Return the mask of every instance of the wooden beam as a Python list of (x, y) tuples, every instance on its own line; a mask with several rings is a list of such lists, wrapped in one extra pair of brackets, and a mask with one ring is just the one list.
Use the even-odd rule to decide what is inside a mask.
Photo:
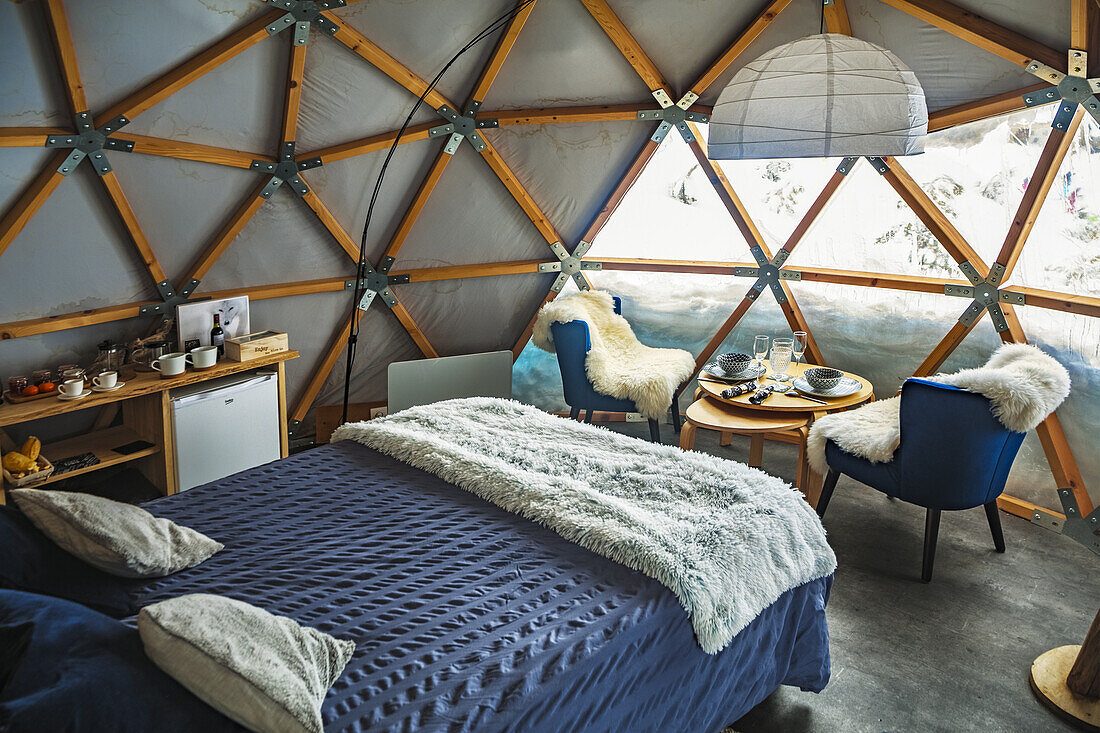
[(294, 141), (296, 137), (304, 74), (304, 68), (307, 45), (292, 45), (291, 47), (281, 132), (281, 138), (282, 142)]
[[(80, 75), (70, 28), (62, 0), (45, 0), (45, 8), (56, 57), (58, 61), (66, 97), (72, 115), (89, 110)], [(103, 118), (104, 123), (111, 118)]]
[(334, 335), (303, 391), (298, 398), (294, 409), (290, 415), (290, 420), (296, 422), (302, 422), (323, 386), (328, 376), (346, 345), (352, 326), (352, 319), (360, 315), (361, 311), (356, 311), (356, 315), (347, 317), (341, 326)]
[(561, 241), (561, 237), (534, 200), (521, 184), (507, 165), (496, 151), (484, 132), (481, 132), (486, 147), (481, 151), (481, 156), (487, 161), (490, 167), (501, 181), (548, 244), (552, 244)]
[(399, 302), (390, 308), (392, 312), (416, 344), (422, 353), (427, 358), (438, 358), (439, 355), (430, 343), (425, 335), (402, 304)]
[(1027, 108), (1023, 100), (1023, 95), (1046, 88), (1048, 84), (1038, 83), (1021, 89), (988, 97), (964, 104), (943, 109), (929, 114), (928, 132), (933, 132)]
[(201, 281), (224, 251), (266, 201), (258, 195), (268, 183), (265, 179), (251, 191), (204, 251), (183, 281), (184, 284), (192, 279)]
[(1065, 521), (1065, 516), (1060, 512), (1053, 511), (1029, 501), (1021, 499), (1017, 497), (1006, 494), (1002, 494), (997, 499), (997, 504), (999, 509), (1015, 516), (1030, 520), (1032, 519), (1036, 510), (1039, 510), (1048, 515), (1052, 515), (1061, 521)]
[(638, 179), (656, 152), (660, 145), (650, 139), (644, 145), (630, 166), (623, 175), (582, 237), (583, 241), (592, 243)]
[(42, 147), (49, 135), (72, 135), (73, 133), (70, 129), (53, 127), (0, 127), (0, 147)]
[(113, 171), (97, 176), (103, 184), (106, 191), (141, 258), (155, 283), (167, 283), (168, 279), (142, 229), (133, 210), (124, 193), (118, 180)]
[(1026, 241), (1032, 230), (1054, 181), (1073, 141), (1084, 114), (1084, 108), (1079, 106), (1075, 115), (1065, 131), (1052, 130), (1022, 197), (1019, 207), (996, 259), (1005, 269), (1003, 281), (1011, 276)]
[(132, 119), (217, 67), (268, 37), (267, 25), (285, 13), (280, 10), (266, 12), (236, 31), (180, 64), (135, 92), (105, 112), (97, 115), (96, 119), (109, 120), (119, 115)]
[(436, 158), (395, 230), (385, 251), (383, 256), (395, 258), (406, 240), (414, 224), (426, 205), (429, 197), (434, 190), (447, 166), (454, 156), (444, 150), (441, 146)]
[(846, 9), (845, 0), (833, 0), (832, 4), (824, 5), (823, 11), (826, 28), (830, 33), (835, 33), (852, 36), (852, 31), (849, 16)]
[(895, 158), (885, 158), (889, 169), (882, 177), (886, 180), (929, 231), (940, 243), (956, 263), (969, 262), (983, 279), (988, 276), (989, 270), (981, 258), (954, 226), (950, 220), (938, 207)]
[(762, 32), (773, 22), (780, 12), (790, 4), (791, 0), (769, 0), (762, 11), (750, 25), (738, 35), (731, 45), (722, 53), (690, 88), (696, 95), (702, 95), (729, 67)]
[(913, 373), (913, 377), (927, 377), (938, 371), (944, 362), (965, 338), (978, 324), (987, 312), (984, 310), (968, 327), (960, 322), (954, 323), (948, 333), (936, 346), (929, 355), (917, 368)]
[(537, 0), (532, 0), (529, 4), (522, 8), (510, 21), (507, 29), (499, 38), (496, 46), (471, 93), (470, 99), (477, 102), (483, 101), (487, 95), (491, 86), (497, 77), (535, 6)]
[[(397, 136), (398, 130), (388, 132), (335, 145), (316, 150), (305, 155), (309, 157), (320, 157), (324, 164), (383, 150), (388, 150)], [(438, 126), (440, 122), (430, 122), (407, 128), (399, 141), (399, 145), (405, 144), (416, 141), (429, 139), (428, 131), (432, 128)]]
[(532, 335), (535, 323), (538, 317), (539, 312), (543, 306), (551, 302), (557, 297), (558, 293), (550, 289), (547, 294), (536, 308), (534, 313), (516, 341), (512, 349), (513, 363), (517, 360), (526, 346)]
[(800, 220), (781, 249), (792, 252), (805, 236), (847, 177), (838, 171), (834, 172), (821, 192)]
[(545, 260), (522, 260), (514, 261), (469, 265), (451, 265), (443, 266), (392, 270), (390, 274), (394, 276), (408, 276), (411, 283), (449, 280), (471, 278), (501, 276), (517, 274), (537, 274), (539, 265), (549, 263)]
[[(1056, 412), (1052, 412), (1036, 429), (1046, 457), (1056, 483), (1059, 489), (1069, 489), (1073, 494), (1083, 517), (1090, 513), (1094, 508), (1085, 483)], [(1002, 306), (1009, 329), (999, 334), (1004, 343), (1027, 343), (1027, 339), (1019, 320), (1012, 306), (1006, 304)]]
[(962, 280), (949, 280), (928, 277), (866, 272), (828, 268), (808, 267), (795, 267), (801, 274), (803, 282), (820, 282), (912, 292), (922, 292), (943, 295), (945, 285), (967, 286), (970, 282)]
[(1093, 0), (1070, 0), (1070, 48), (1089, 51), (1089, 6)]
[(265, 154), (153, 137), (124, 132), (113, 134), (112, 137), (135, 142), (132, 152), (163, 157), (249, 169), (253, 160), (261, 160), (267, 162), (275, 162), (275, 157)]
[(310, 189), (302, 198), (302, 199), (353, 262), (359, 264), (360, 247), (339, 223), (313, 189), (299, 173), (299, 178), (306, 182)]
[(1057, 51), (1027, 37), (1001, 26), (945, 0), (880, 0), (884, 3), (926, 22), (1017, 65), (1025, 66), (1033, 59), (1057, 69), (1065, 69), (1067, 60), (1065, 52)]
[(704, 274), (733, 276), (735, 268), (756, 266), (754, 262), (691, 261), (666, 259), (634, 258), (598, 258), (603, 270), (689, 274)]
[(744, 316), (755, 301), (750, 299), (746, 296), (740, 302), (733, 312), (726, 320), (696, 358), (695, 367), (691, 376), (682, 383), (677, 391), (677, 394), (685, 388), (708, 361)]
[(346, 277), (325, 278), (310, 280), (245, 287), (233, 288), (220, 291), (208, 291), (203, 294), (214, 300), (246, 295), (252, 300), (262, 300), (303, 295), (336, 292), (345, 292), (347, 281), (354, 281), (354, 274)]
[(1100, 298), (1094, 296), (1063, 293), (1021, 286), (1011, 286), (1010, 291), (1021, 293), (1025, 296), (1027, 306), (1039, 307), (1093, 317), (1100, 317)]
[(65, 177), (56, 171), (69, 155), (69, 150), (60, 150), (49, 157), (37, 176), (30, 183), (19, 198), (14, 202), (0, 221), (0, 256), (4, 252), (14, 239), (53, 192)]
[[(426, 82), (340, 18), (327, 11), (322, 14), (339, 28), (333, 37), (376, 68), (381, 71), (418, 98), (429, 88)], [(458, 109), (438, 91), (434, 90), (425, 95), (424, 101), (435, 109), (445, 105)]]
[(637, 112), (655, 109), (653, 100), (635, 104), (600, 105), (512, 110), (489, 111), (481, 113), (482, 117), (497, 119), (500, 127), (523, 125), (564, 124), (587, 122), (626, 121), (637, 121)]
[(630, 32), (605, 0), (581, 0), (581, 2), (619, 50), (626, 60), (651, 91), (664, 90), (670, 95), (674, 94), (672, 88)]

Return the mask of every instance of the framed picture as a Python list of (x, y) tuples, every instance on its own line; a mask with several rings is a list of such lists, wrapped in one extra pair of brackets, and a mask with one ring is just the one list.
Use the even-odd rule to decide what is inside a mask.
[(178, 346), (180, 351), (187, 351), (185, 346), (188, 342), (196, 340), (203, 346), (210, 345), (210, 332), (213, 327), (213, 315), (219, 314), (222, 328), (227, 339), (246, 335), (250, 333), (249, 301), (247, 295), (219, 300), (210, 300), (184, 304), (177, 306), (177, 318)]

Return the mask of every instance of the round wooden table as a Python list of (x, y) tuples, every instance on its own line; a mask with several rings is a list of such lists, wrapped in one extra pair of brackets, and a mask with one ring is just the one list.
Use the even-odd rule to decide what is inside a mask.
[[(696, 401), (687, 409), (680, 443), (681, 449), (690, 450), (694, 446), (696, 430), (700, 428), (720, 432), (720, 446), (729, 445), (733, 434), (747, 435), (750, 439), (749, 466), (762, 467), (764, 439), (769, 439), (799, 444), (799, 456), (796, 486), (802, 490), (811, 505), (816, 506), (823, 478), (811, 473), (806, 456), (806, 440), (810, 427), (816, 419), (830, 412), (850, 409), (875, 398), (869, 381), (853, 373), (844, 372), (845, 376), (858, 380), (862, 386), (858, 393), (838, 398), (822, 398), (823, 404), (803, 398), (792, 388), (788, 393), (773, 393), (758, 406), (749, 402), (750, 393), (729, 399), (721, 398), (720, 393), (732, 385), (708, 380), (705, 374), (700, 375)], [(787, 372), (794, 377), (815, 365), (792, 365)], [(776, 383), (761, 376), (757, 381), (758, 385), (764, 386)]]

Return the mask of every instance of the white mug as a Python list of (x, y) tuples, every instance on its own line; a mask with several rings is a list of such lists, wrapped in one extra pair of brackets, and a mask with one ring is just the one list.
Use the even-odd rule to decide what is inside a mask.
[(59, 385), (59, 389), (61, 393), (67, 396), (74, 397), (82, 394), (84, 387), (84, 379), (68, 379)]
[(185, 354), (181, 352), (175, 352), (163, 355), (151, 363), (151, 368), (161, 373), (163, 377), (169, 377), (178, 375), (184, 373), (186, 367)]
[(91, 379), (93, 386), (102, 389), (112, 389), (116, 386), (118, 375), (116, 371), (104, 371)]
[(215, 366), (217, 362), (218, 349), (217, 346), (208, 346), (192, 349), (186, 357), (186, 361), (191, 364), (197, 369), (207, 369)]

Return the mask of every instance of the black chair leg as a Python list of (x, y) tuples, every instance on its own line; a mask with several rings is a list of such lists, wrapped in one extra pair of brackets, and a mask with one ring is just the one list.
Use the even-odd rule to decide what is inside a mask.
[(651, 441), (655, 443), (661, 443), (660, 430), (658, 421), (654, 419), (650, 419), (648, 420), (651, 436)]
[(828, 505), (837, 483), (840, 475), (838, 471), (830, 469), (825, 479), (821, 493), (819, 497), (816, 510), (819, 516), (823, 518)]
[(580, 412), (580, 407), (572, 407), (570, 411), (570, 419), (574, 420), (578, 419)]
[(925, 583), (930, 582), (932, 576), (940, 519), (941, 510), (928, 508), (926, 512), (926, 519), (922, 571), (921, 580)]
[(584, 422), (591, 424), (593, 415), (593, 410), (587, 409), (585, 412)]
[(681, 430), (681, 417), (678, 399), (678, 393), (673, 395), (671, 407), (674, 432), (678, 434)]
[(1006, 549), (999, 512), (996, 500), (995, 500), (984, 505), (984, 507), (996, 550), (999, 553), (1004, 553)]

